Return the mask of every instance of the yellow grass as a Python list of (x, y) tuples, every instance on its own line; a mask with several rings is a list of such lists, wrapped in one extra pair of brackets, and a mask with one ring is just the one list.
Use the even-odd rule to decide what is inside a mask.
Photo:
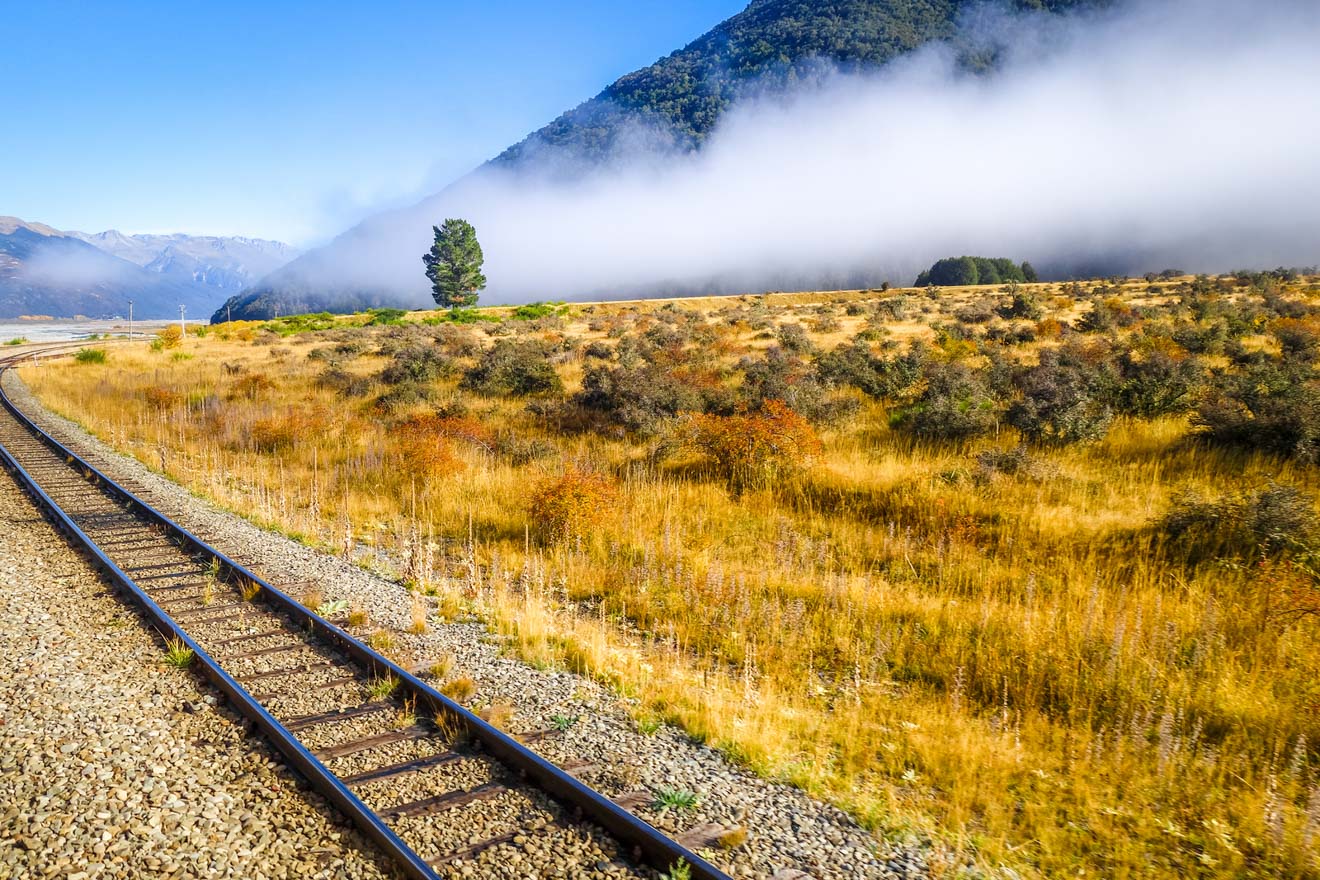
[[(444, 379), (436, 387), (488, 427), (553, 443), (553, 459), (516, 465), (480, 446), (455, 442), (451, 472), (420, 474), (406, 469), (392, 423), (360, 399), (344, 400), (313, 380), (325, 368), (306, 354), (331, 342), (312, 333), (281, 339), (238, 324), (183, 343), (194, 359), (173, 361), (168, 353), (118, 350), (110, 363), (28, 367), (22, 376), (48, 405), (197, 492), (263, 523), (340, 554), (350, 534), (361, 562), (395, 573), (446, 604), (488, 618), (533, 662), (577, 669), (607, 682), (632, 701), (644, 728), (663, 717), (761, 772), (836, 801), (881, 833), (931, 832), (978, 859), (1035, 876), (1169, 877), (1319, 876), (1320, 800), (1309, 758), (1320, 739), (1320, 654), (1314, 622), (1273, 623), (1261, 614), (1261, 573), (1240, 566), (1189, 570), (1169, 562), (1153, 522), (1186, 487), (1216, 493), (1281, 478), (1320, 492), (1315, 472), (1269, 458), (1213, 451), (1185, 443), (1185, 420), (1122, 421), (1102, 443), (1039, 453), (1048, 477), (976, 476), (975, 452), (1016, 443), (1011, 434), (971, 446), (923, 444), (890, 434), (883, 406), (868, 402), (848, 421), (823, 433), (826, 454), (805, 479), (739, 496), (679, 466), (651, 464), (646, 441), (599, 435), (556, 435), (515, 400), (475, 398)], [(612, 517), (586, 537), (541, 542), (529, 526), (530, 489), (563, 462), (590, 462), (619, 479)], [(664, 303), (576, 306), (564, 326), (538, 332), (593, 340), (609, 338), (589, 325), (612, 316), (631, 325)], [(875, 296), (858, 293), (769, 296), (774, 321), (807, 321), (815, 306)], [(929, 301), (933, 311), (891, 326), (894, 338), (932, 335), (928, 325), (987, 290), (972, 290)], [(749, 329), (733, 329), (723, 339), (729, 359), (768, 343)], [(861, 329), (863, 320), (839, 313), (841, 329), (813, 335), (829, 346)], [(361, 376), (374, 375), (386, 362), (368, 353), (345, 366)], [(682, 302), (715, 314), (740, 299)], [(570, 392), (581, 380), (582, 364), (559, 367)], [(253, 394), (238, 393), (245, 376), (268, 379)], [(1077, 307), (1064, 295), (1052, 313), (1073, 316)], [(350, 330), (376, 342), (387, 329)], [(427, 623), (413, 607), (415, 631)]]

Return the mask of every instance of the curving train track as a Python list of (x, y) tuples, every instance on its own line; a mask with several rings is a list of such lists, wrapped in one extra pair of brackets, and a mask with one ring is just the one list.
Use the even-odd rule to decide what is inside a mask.
[[(695, 828), (675, 841), (629, 812), (650, 799), (646, 791), (609, 799), (576, 778), (586, 765), (556, 766), (299, 602), (246, 566), (184, 529), (125, 485), (116, 482), (41, 429), (13, 404), (0, 384), (0, 460), (36, 503), (141, 609), (164, 638), (193, 652), (193, 663), (310, 784), (353, 821), (410, 878), (429, 878), (494, 873), (515, 876), (528, 848), (552, 854), (561, 876), (660, 877), (685, 862), (690, 878), (728, 880), (727, 875), (690, 850), (710, 843), (711, 829)], [(79, 345), (55, 343), (0, 360), (0, 374), (25, 359), (65, 356)]]

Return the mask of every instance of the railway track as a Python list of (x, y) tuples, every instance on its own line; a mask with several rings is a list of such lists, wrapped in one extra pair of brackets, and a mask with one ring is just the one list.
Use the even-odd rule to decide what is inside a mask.
[[(718, 829), (698, 827), (673, 840), (629, 812), (652, 798), (645, 791), (608, 799), (578, 779), (589, 764), (555, 765), (313, 611), (243, 564), (180, 526), (129, 487), (116, 482), (32, 423), (10, 400), (0, 384), (0, 460), (47, 515), (143, 610), (162, 637), (193, 652), (193, 663), (309, 782), (352, 821), (411, 878), (487, 875), (519, 876), (524, 853), (537, 852), (553, 866), (547, 876), (659, 877), (685, 862), (690, 878), (729, 880), (726, 875), (691, 850), (711, 844)], [(0, 375), (23, 359), (65, 355), (78, 345), (54, 344), (0, 360)], [(549, 729), (523, 738), (556, 735)]]

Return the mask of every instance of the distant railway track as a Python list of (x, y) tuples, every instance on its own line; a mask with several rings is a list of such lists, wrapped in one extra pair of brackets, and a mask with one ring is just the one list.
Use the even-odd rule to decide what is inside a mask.
[[(249, 567), (185, 529), (148, 502), (141, 487), (115, 481), (39, 427), (13, 404), (0, 384), (0, 461), (43, 511), (140, 607), (161, 635), (192, 650), (195, 665), (312, 786), (340, 810), (410, 878), (439, 878), (488, 853), (515, 862), (526, 845), (564, 854), (569, 875), (654, 876), (686, 861), (692, 878), (728, 880), (727, 875), (690, 850), (712, 842), (713, 828), (695, 828), (675, 841), (629, 811), (650, 799), (645, 791), (608, 799), (576, 778), (585, 765), (557, 766), (293, 598)], [(0, 359), (0, 375), (23, 360), (66, 355), (83, 344), (56, 343)], [(602, 863), (575, 864), (590, 853), (603, 854)]]

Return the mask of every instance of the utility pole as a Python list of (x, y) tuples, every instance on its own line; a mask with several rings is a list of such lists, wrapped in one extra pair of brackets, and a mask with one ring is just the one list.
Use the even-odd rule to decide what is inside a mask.
[(185, 315), (186, 307), (181, 303), (179, 307), (180, 311), (180, 319), (181, 341), (186, 337), (186, 330)]
[(128, 300), (129, 312), (129, 341), (132, 342), (134, 338), (134, 329), (133, 316), (134, 300)]

